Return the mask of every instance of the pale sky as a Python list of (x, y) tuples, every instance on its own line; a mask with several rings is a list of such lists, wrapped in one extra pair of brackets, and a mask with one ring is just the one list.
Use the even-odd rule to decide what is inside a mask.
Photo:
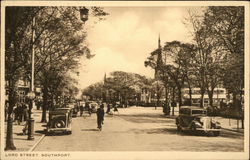
[(178, 40), (184, 42), (190, 42), (192, 38), (191, 38), (187, 29), (183, 23), (184, 18), (187, 14), (187, 8), (183, 7), (106, 7), (103, 9), (111, 15), (106, 16), (106, 20), (98, 22), (94, 25), (89, 21), (86, 22), (87, 28), (87, 39), (91, 53), (96, 56), (89, 60), (83, 60), (83, 64), (79, 69), (80, 73), (79, 80), (79, 86), (82, 88), (99, 81), (103, 80), (105, 72), (108, 76), (111, 71), (123, 71), (137, 73), (149, 77), (153, 77), (154, 71), (149, 67), (144, 67), (144, 62), (151, 52), (158, 47), (158, 37), (160, 32), (161, 41), (161, 45), (168, 41)]

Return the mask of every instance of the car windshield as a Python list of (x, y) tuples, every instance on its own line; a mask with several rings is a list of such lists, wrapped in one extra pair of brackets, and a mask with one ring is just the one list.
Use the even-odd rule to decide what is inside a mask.
[(192, 114), (206, 114), (206, 111), (202, 110), (192, 110)]

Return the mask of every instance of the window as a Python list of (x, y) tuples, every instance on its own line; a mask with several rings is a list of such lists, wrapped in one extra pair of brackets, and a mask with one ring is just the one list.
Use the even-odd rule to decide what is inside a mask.
[(189, 115), (191, 114), (191, 110), (189, 109), (187, 109), (186, 114)]
[(202, 110), (192, 110), (192, 114), (204, 114), (206, 113)]
[(205, 104), (208, 104), (209, 102), (208, 98), (207, 100), (206, 98), (204, 101)]
[(191, 112), (190, 109), (186, 108), (184, 108), (180, 110), (180, 114), (190, 115)]

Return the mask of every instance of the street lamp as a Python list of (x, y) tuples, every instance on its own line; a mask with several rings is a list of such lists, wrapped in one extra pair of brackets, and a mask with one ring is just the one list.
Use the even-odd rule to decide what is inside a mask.
[(31, 92), (28, 93), (27, 96), (28, 99), (33, 100), (35, 99), (35, 93), (31, 91)]
[(84, 22), (86, 22), (88, 19), (88, 15), (89, 9), (88, 9), (84, 7), (81, 9), (80, 10), (80, 19)]
[(157, 108), (158, 103), (157, 105), (158, 101), (157, 93), (155, 93), (155, 99), (157, 99), (156, 103), (155, 104), (155, 111)]
[(30, 101), (29, 113), (28, 128), (28, 140), (34, 140), (34, 120), (32, 114), (33, 103), (35, 98), (35, 94), (34, 91), (30, 91), (27, 95), (27, 97)]
[(34, 100), (35, 96), (34, 89), (34, 46), (33, 48), (35, 37), (35, 16), (32, 21), (32, 46), (31, 63), (31, 76), (30, 91), (27, 96), (30, 100), (29, 107), (29, 112), (28, 129), (28, 138), (26, 139), (30, 140), (34, 140), (34, 122), (32, 110), (34, 105)]

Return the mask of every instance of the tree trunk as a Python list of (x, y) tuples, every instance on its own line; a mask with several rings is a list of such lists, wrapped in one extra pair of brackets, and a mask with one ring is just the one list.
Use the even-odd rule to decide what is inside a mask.
[(178, 97), (179, 107), (183, 106), (182, 105), (182, 93), (181, 89), (183, 88), (179, 87), (178, 88)]
[(238, 110), (237, 105), (237, 93), (235, 91), (233, 94), (233, 108)]
[(202, 89), (201, 87), (201, 93), (200, 106), (202, 109), (204, 106), (204, 101), (205, 89)]
[(14, 150), (17, 148), (14, 146), (13, 133), (13, 120), (11, 114), (12, 116), (14, 106), (16, 102), (15, 88), (15, 84), (14, 80), (10, 80), (9, 83), (10, 81), (9, 96), (9, 104), (8, 113), (7, 128), (6, 139), (6, 143), (5, 150)]
[(168, 105), (168, 89), (165, 85), (165, 104)]
[[(158, 91), (157, 96), (157, 103), (156, 107), (159, 107), (160, 105), (160, 93)], [(155, 107), (155, 109), (156, 109), (156, 108)]]
[(242, 105), (240, 111), (241, 115), (240, 113), (241, 120), (241, 124), (242, 124), (241, 128), (244, 129), (244, 109), (245, 111), (244, 107), (244, 103), (242, 103), (243, 95), (242, 97), (243, 94), (242, 89), (241, 87), (240, 96), (240, 101)]
[(46, 115), (48, 103), (48, 89), (46, 85), (44, 85), (43, 88), (43, 97), (42, 112), (42, 117), (41, 121), (42, 123), (46, 123), (47, 121)]
[(189, 86), (189, 96), (190, 106), (192, 106), (192, 89), (190, 85)]
[[(241, 120), (241, 124), (242, 124), (241, 128), (244, 129), (244, 116), (242, 114)], [(243, 112), (243, 114), (244, 114), (244, 113)]]
[(214, 90), (212, 89), (210, 92), (208, 89), (208, 93), (209, 101), (210, 106), (214, 108), (213, 103), (213, 94)]
[[(172, 92), (173, 96), (172, 94), (173, 97), (172, 98), (172, 103), (175, 102), (175, 87), (171, 88), (173, 89)], [(172, 107), (172, 114), (174, 117), (174, 107), (171, 103)]]
[(6, 143), (5, 151), (6, 150), (16, 150), (16, 147), (14, 146), (13, 135), (13, 121), (11, 115), (12, 114), (8, 114), (7, 127)]

